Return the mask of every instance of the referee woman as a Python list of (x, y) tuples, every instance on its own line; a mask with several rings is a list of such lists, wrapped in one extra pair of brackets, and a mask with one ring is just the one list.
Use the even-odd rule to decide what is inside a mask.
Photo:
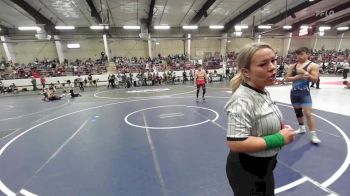
[(274, 83), (276, 75), (276, 67), (275, 52), (269, 44), (263, 43), (254, 43), (246, 45), (241, 51), (237, 61), (239, 72), (231, 81), (232, 90), (233, 94), (225, 106), (228, 117), (227, 144), (230, 150), (227, 160), (226, 169), (228, 179), (235, 196), (269, 196), (274, 195), (274, 180), (273, 171), (277, 162), (277, 153), (284, 145), (293, 142), (295, 134), (294, 131), (290, 126), (282, 124), (282, 115), (278, 108), (271, 99), (265, 87)]

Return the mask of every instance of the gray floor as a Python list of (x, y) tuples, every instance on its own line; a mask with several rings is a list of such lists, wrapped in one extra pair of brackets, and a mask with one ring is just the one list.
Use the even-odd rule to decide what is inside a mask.
[[(226, 117), (223, 111), (223, 106), (231, 94), (227, 82), (208, 84), (207, 102), (197, 104), (194, 99), (194, 86), (189, 84), (122, 89), (107, 89), (103, 87), (82, 92), (83, 96), (73, 99), (65, 96), (62, 100), (44, 103), (36, 93), (28, 92), (22, 95), (0, 97), (0, 195), (20, 194), (25, 195), (150, 195), (233, 195), (226, 179), (224, 170), (227, 151), (225, 143)], [(279, 155), (279, 163), (276, 169), (276, 194), (281, 195), (350, 195), (348, 187), (350, 176), (350, 143), (348, 138), (350, 134), (350, 107), (348, 103), (350, 91), (339, 84), (343, 79), (334, 77), (321, 79), (321, 90), (312, 89), (315, 119), (322, 142), (319, 146), (311, 145), (307, 134), (297, 136), (296, 142), (285, 147)], [(297, 128), (293, 111), (290, 106), (289, 95), (290, 85), (269, 87), (272, 98), (277, 101), (287, 123)]]

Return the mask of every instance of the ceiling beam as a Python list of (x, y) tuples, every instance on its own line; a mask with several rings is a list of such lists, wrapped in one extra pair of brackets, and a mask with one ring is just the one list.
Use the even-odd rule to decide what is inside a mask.
[[(344, 15), (336, 19), (329, 22), (326, 22), (326, 25), (328, 25), (332, 27), (336, 26), (340, 24), (344, 23), (346, 24), (340, 26), (348, 26), (350, 25), (348, 23), (346, 23), (350, 21), (350, 15)], [(337, 31), (337, 33), (338, 35), (350, 31), (350, 30), (345, 30), (347, 31)]]
[(302, 3), (290, 9), (289, 9), (285, 12), (283, 12), (274, 17), (267, 20), (262, 23), (263, 24), (275, 24), (292, 15), (299, 11), (303, 10), (304, 9), (321, 1), (323, 0), (317, 0), (315, 1), (305, 1)]
[(154, 13), (154, 10), (153, 12), (155, 5), (155, 0), (151, 0), (149, 7), (148, 17), (147, 22), (147, 27), (150, 31), (151, 26)]
[[(91, 11), (91, 16), (95, 18), (97, 24), (103, 24), (107, 22), (103, 21), (95, 6), (93, 2), (93, 0), (86, 0), (86, 2), (88, 5)], [(112, 36), (109, 31), (108, 29), (105, 29), (101, 32), (104, 32), (102, 33), (108, 35), (108, 37), (112, 37)]]
[(350, 14), (345, 14), (347, 15), (342, 15), (342, 16), (337, 18), (337, 19), (330, 21), (328, 21), (324, 24), (331, 26), (331, 27), (336, 26), (342, 23), (350, 21)]
[(200, 21), (203, 16), (206, 17), (208, 16), (208, 14), (207, 10), (214, 4), (216, 0), (207, 0), (202, 7), (191, 20), (190, 23), (191, 25), (195, 25)]
[(91, 11), (91, 16), (95, 18), (97, 23), (100, 24), (102, 24), (102, 19), (97, 10), (95, 6), (94, 5), (93, 0), (86, 0), (87, 4), (88, 4)]
[[(327, 14), (313, 14), (313, 15), (305, 19), (292, 24), (292, 31), (296, 31), (295, 30), (300, 28), (301, 25), (308, 25), (317, 21), (328, 16)], [(350, 1), (346, 2), (333, 8), (331, 8), (325, 11), (325, 13), (329, 13), (333, 12), (334, 14), (340, 11), (344, 10), (348, 8), (350, 8)]]
[(29, 4), (23, 0), (13, 0), (11, 1), (20, 7), (32, 16), (35, 20), (36, 24), (45, 24), (45, 27), (49, 29), (54, 27), (55, 26), (53, 22), (52, 22), (47, 18), (39, 12)]
[(9, 33), (9, 29), (6, 27), (0, 24), (0, 30), (1, 28), (0, 32), (0, 35), (7, 35)]
[(225, 27), (222, 32), (227, 32), (232, 29), (235, 25), (239, 23), (250, 15), (254, 12), (262, 7), (266, 4), (272, 0), (259, 0), (258, 2), (254, 4), (250, 7), (242, 12), (237, 16), (229, 21), (229, 22), (225, 24)]

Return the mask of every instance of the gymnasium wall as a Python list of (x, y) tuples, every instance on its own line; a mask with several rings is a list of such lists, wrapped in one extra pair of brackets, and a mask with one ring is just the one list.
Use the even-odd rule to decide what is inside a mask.
[(338, 39), (318, 39), (316, 43), (315, 49), (323, 49), (321, 48), (328, 49), (337, 49), (339, 41)]
[[(169, 55), (180, 54), (184, 54), (184, 41), (182, 40), (160, 40), (159, 43), (159, 45), (156, 45), (155, 42), (152, 42), (152, 56), (154, 57), (161, 53), (162, 56)], [(148, 49), (148, 44), (146, 49), (147, 51)], [(145, 42), (146, 44), (148, 43), (146, 42)], [(187, 51), (187, 48), (186, 49)]]
[(232, 41), (227, 43), (227, 47), (226, 47), (228, 52), (234, 51), (236, 52), (240, 50), (243, 46), (249, 43), (253, 42), (255, 41), (249, 38), (234, 38), (232, 39), (228, 39), (228, 40)]
[(3, 56), (6, 60), (6, 55), (2, 42), (0, 45), (1, 45), (0, 48), (0, 61)]
[(260, 41), (263, 42), (269, 43), (275, 50), (278, 54), (283, 54), (284, 50), (285, 50), (284, 47), (284, 39), (278, 38), (266, 38), (262, 37)]
[[(71, 42), (62, 41), (62, 45), (64, 56), (66, 59), (70, 60), (74, 60), (78, 58), (81, 59), (86, 59), (90, 58), (95, 59), (100, 58), (101, 55), (100, 55), (102, 51), (104, 51), (103, 39), (102, 38), (100, 39), (89, 39), (79, 40), (76, 42), (69, 41)], [(81, 48), (77, 49), (68, 49), (67, 46), (68, 43), (79, 43)], [(56, 50), (54, 55), (58, 56)]]
[[(208, 56), (210, 53), (212, 57), (213, 56), (215, 52), (221, 53), (220, 52), (221, 41), (218, 39), (196, 39), (191, 41), (191, 58), (194, 59), (203, 59), (204, 56)], [(187, 41), (186, 43), (186, 52), (187, 50)]]
[[(289, 50), (293, 51), (301, 47), (305, 47), (304, 46), (309, 48), (313, 48), (314, 40), (315, 39), (301, 38), (292, 38), (291, 45), (290, 43), (290, 48)], [(320, 39), (319, 42), (321, 42)]]
[(57, 51), (54, 42), (49, 41), (51, 42), (27, 42), (11, 43), (14, 53), (16, 61), (16, 62), (20, 63), (24, 63), (26, 64), (30, 62), (34, 62), (34, 57), (36, 57), (40, 60), (45, 58), (50, 59), (57, 58)]
[(350, 49), (350, 38), (345, 38), (347, 39), (343, 39), (341, 45), (340, 49), (342, 49), (340, 50)]
[[(58, 57), (54, 42), (49, 41), (47, 42), (25, 42), (9, 43), (12, 44), (15, 55), (16, 62), (23, 63), (33, 62), (34, 56), (41, 60), (45, 58), (52, 59)], [(81, 39), (77, 41), (80, 45), (80, 49), (69, 49), (65, 46), (69, 41), (62, 41), (63, 50), (65, 58), (69, 60), (84, 59), (90, 58), (95, 59), (100, 57), (100, 53), (104, 50), (103, 42), (102, 38), (98, 39), (88, 38), (90, 39)], [(137, 57), (148, 57), (148, 45), (147, 41), (141, 40), (126, 40), (112, 39), (108, 41), (109, 45), (110, 57), (116, 56)], [(212, 55), (216, 52), (220, 53), (221, 41), (218, 39), (212, 39), (194, 39), (191, 43), (191, 59), (201, 59), (206, 55)], [(159, 46), (152, 42), (152, 53), (153, 57), (159, 54), (163, 55), (174, 54), (184, 54), (184, 43), (185, 45), (185, 50), (187, 53), (187, 41), (179, 40), (159, 40)], [(285, 49), (288, 42), (288, 38), (270, 38), (262, 37), (261, 41), (270, 43), (280, 55), (286, 53)], [(255, 41), (249, 38), (231, 38), (226, 47), (227, 51), (239, 51), (245, 44), (253, 42)], [(294, 50), (302, 46), (313, 48), (315, 43), (315, 38), (305, 38), (293, 37), (290, 46), (290, 50)], [(316, 49), (321, 49), (322, 47), (326, 49), (336, 49), (340, 39), (324, 38), (318, 38), (316, 45)], [(350, 49), (350, 38), (344, 38), (340, 49)], [(7, 57), (1, 43), (0, 50), (0, 56)]]
[[(111, 58), (115, 56), (132, 57), (148, 57), (148, 45), (147, 41), (139, 40), (121, 40), (113, 39), (115, 40), (110, 40), (108, 41), (109, 45), (110, 55)], [(103, 42), (102, 44), (102, 49), (103, 47)]]

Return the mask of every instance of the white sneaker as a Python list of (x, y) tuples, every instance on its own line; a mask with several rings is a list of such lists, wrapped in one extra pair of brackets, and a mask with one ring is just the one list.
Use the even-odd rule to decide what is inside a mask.
[(300, 128), (295, 131), (296, 134), (300, 134), (301, 132), (301, 134), (306, 133), (306, 127), (304, 126), (300, 126)]
[(311, 142), (315, 144), (317, 144), (321, 143), (321, 141), (317, 136), (315, 132), (313, 132), (315, 131), (311, 132)]

